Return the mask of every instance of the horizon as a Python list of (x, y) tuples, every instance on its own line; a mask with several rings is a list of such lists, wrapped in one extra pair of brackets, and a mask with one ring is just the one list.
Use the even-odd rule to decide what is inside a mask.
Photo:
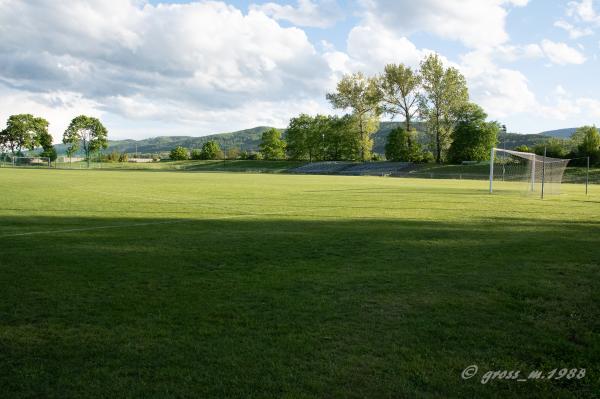
[(0, 54), (0, 118), (3, 124), (10, 114), (29, 113), (48, 119), (55, 144), (60, 142), (71, 118), (83, 114), (99, 117), (108, 128), (110, 140), (138, 140), (162, 136), (184, 136), (199, 137), (265, 126), (285, 127), (289, 119), (301, 113), (335, 113), (325, 98), (343, 74), (362, 71), (368, 74), (381, 73), (386, 63), (404, 63), (415, 68), (423, 57), (433, 51), (441, 55), (447, 65), (456, 67), (466, 76), (472, 101), (480, 104), (492, 119), (507, 125), (509, 133), (531, 134), (595, 124), (600, 120), (600, 83), (592, 77), (598, 67), (600, 12), (598, 1), (470, 0), (459, 9), (443, 1), (431, 0), (417, 4), (406, 1), (377, 0), (369, 1), (304, 0), (292, 1), (158, 1), (130, 0), (108, 5), (100, 0), (71, 2), (67, 5), (45, 0), (33, 4), (6, 0), (0, 6)]

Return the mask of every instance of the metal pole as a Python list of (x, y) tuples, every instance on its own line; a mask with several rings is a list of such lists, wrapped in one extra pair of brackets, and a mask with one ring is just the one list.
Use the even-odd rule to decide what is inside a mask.
[(490, 195), (493, 191), (493, 182), (494, 168), (494, 164), (495, 148), (492, 148), (491, 150), (490, 163), (490, 180), (489, 189)]
[(542, 178), (541, 195), (541, 199), (544, 199), (544, 194), (545, 176), (545, 162), (547, 150), (545, 146), (544, 151), (544, 156), (542, 164)]
[(587, 163), (586, 178), (586, 195), (588, 195), (589, 176), (590, 161), (590, 158), (588, 155), (587, 159)]
[(533, 192), (535, 191), (536, 165), (537, 159), (537, 155), (535, 154), (533, 154), (532, 170), (532, 174), (531, 191)]

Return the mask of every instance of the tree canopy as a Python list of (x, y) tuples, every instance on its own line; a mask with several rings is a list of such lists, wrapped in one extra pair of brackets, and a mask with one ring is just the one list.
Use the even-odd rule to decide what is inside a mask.
[(63, 136), (63, 144), (69, 144), (67, 151), (69, 155), (73, 154), (81, 148), (85, 155), (89, 166), (91, 155), (99, 150), (107, 148), (108, 143), (107, 138), (108, 131), (97, 118), (81, 115), (73, 119)]
[(405, 132), (411, 132), (411, 122), (418, 112), (419, 98), (420, 100), (419, 90), (421, 83), (421, 78), (419, 74), (403, 64), (389, 64), (385, 66), (384, 74), (379, 77), (379, 85), (381, 92), (382, 110), (393, 117), (400, 114), (405, 120)]
[(424, 93), (420, 105), (420, 115), (427, 122), (428, 130), (432, 138), (432, 145), (437, 163), (441, 163), (451, 142), (451, 136), (461, 110), (468, 101), (468, 92), (465, 77), (454, 67), (445, 68), (438, 54), (431, 54), (421, 63), (420, 71)]
[(372, 77), (367, 77), (360, 72), (353, 74), (344, 76), (337, 85), (336, 92), (327, 94), (327, 98), (335, 109), (350, 109), (356, 121), (358, 138), (360, 159), (363, 161), (370, 159), (373, 143), (371, 136), (378, 129), (379, 123), (379, 116), (381, 113), (380, 101), (381, 97), (377, 79)]
[(34, 116), (30, 114), (20, 114), (9, 116), (6, 128), (0, 132), (0, 144), (7, 149), (14, 155), (20, 154), (24, 150), (32, 150), (41, 144), (45, 145), (44, 150), (52, 145), (52, 137), (48, 132), (48, 123), (45, 119)]
[(491, 149), (496, 145), (499, 131), (499, 125), (495, 122), (486, 122), (487, 115), (481, 107), (473, 103), (467, 103), (458, 114), (456, 127), (452, 131), (452, 141), (448, 153), (448, 160), (453, 163), (459, 163), (463, 161), (481, 161), (489, 159)]
[(210, 140), (203, 144), (201, 152), (201, 159), (210, 160), (214, 160), (219, 158), (222, 153), (221, 149), (218, 143), (214, 140)]
[(391, 130), (385, 147), (385, 155), (388, 160), (408, 162), (420, 162), (423, 158), (421, 147), (416, 139), (416, 133), (414, 130), (408, 131), (401, 127), (396, 128)]
[(262, 135), (261, 142), (259, 146), (264, 159), (268, 160), (285, 159), (285, 151), (286, 143), (282, 139), (282, 134), (280, 130), (272, 128), (266, 131)]

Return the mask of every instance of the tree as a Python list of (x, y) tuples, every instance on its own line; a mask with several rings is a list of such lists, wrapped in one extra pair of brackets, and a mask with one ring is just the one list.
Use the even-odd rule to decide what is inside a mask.
[(173, 149), (170, 152), (169, 158), (174, 161), (187, 160), (188, 158), (188, 150), (183, 147), (179, 146), (178, 146)]
[(582, 157), (590, 157), (595, 158), (600, 150), (600, 135), (597, 128), (594, 126), (584, 126), (579, 128), (578, 128), (572, 137), (577, 144), (578, 155)]
[(48, 157), (51, 161), (55, 161), (57, 158), (57, 154), (56, 150), (53, 145), (53, 137), (49, 134), (47, 130), (44, 130), (39, 133), (38, 138), (39, 145), (41, 146), (43, 151), (40, 154), (41, 157)]
[(203, 158), (201, 150), (197, 149), (193, 149), (190, 154), (190, 158), (193, 160), (202, 160)]
[(229, 159), (238, 159), (240, 156), (241, 152), (239, 148), (240, 147), (232, 147), (228, 149), (226, 153), (226, 158)]
[(371, 136), (378, 129), (379, 123), (379, 116), (381, 112), (380, 105), (380, 101), (381, 95), (376, 78), (367, 77), (359, 72), (351, 75), (345, 75), (337, 85), (336, 93), (331, 93), (327, 94), (327, 98), (335, 109), (351, 109), (357, 125), (360, 159), (363, 161), (370, 159), (373, 143)]
[(222, 153), (219, 145), (217, 141), (211, 140), (206, 142), (205, 142), (202, 147), (201, 154), (202, 159), (211, 160), (218, 159), (220, 154)]
[(259, 147), (264, 159), (268, 160), (285, 159), (285, 149), (286, 143), (281, 139), (282, 133), (277, 129), (271, 128), (263, 133)]
[(524, 145), (520, 145), (514, 148), (514, 150), (520, 152), (525, 152), (530, 153), (533, 151), (528, 146), (523, 144)]
[(463, 161), (481, 161), (489, 159), (491, 149), (496, 145), (500, 128), (499, 124), (495, 122), (486, 122), (487, 115), (481, 107), (473, 103), (469, 103), (464, 106), (459, 115), (457, 124), (452, 133), (452, 141), (448, 153), (448, 160), (453, 163), (459, 163)]
[(297, 117), (290, 119), (288, 127), (286, 130), (286, 150), (289, 158), (295, 160), (307, 159), (312, 162), (313, 155), (310, 148), (308, 146), (308, 137), (313, 127), (314, 119), (310, 116), (306, 114), (302, 114)]
[(51, 147), (52, 141), (52, 137), (48, 132), (48, 123), (45, 119), (34, 116), (30, 114), (11, 115), (8, 119), (6, 128), (0, 132), (0, 143), (12, 153), (12, 155), (20, 154), (23, 149), (31, 150), (40, 145), (40, 140), (44, 140), (44, 144), (47, 145), (49, 140)]
[(385, 155), (388, 160), (408, 162), (418, 162), (422, 160), (422, 151), (416, 139), (416, 131), (407, 131), (401, 127), (396, 127), (390, 131), (385, 148)]
[(359, 158), (360, 147), (356, 130), (357, 123), (352, 115), (345, 115), (341, 117), (333, 116), (327, 116), (327, 129), (324, 135), (324, 151), (325, 149), (324, 159), (333, 160), (355, 160)]
[(107, 137), (108, 131), (97, 118), (81, 115), (72, 120), (69, 126), (63, 136), (63, 144), (69, 144), (67, 152), (70, 156), (80, 148), (83, 150), (89, 167), (91, 155), (101, 149), (105, 149), (108, 145)]
[(387, 64), (384, 73), (379, 79), (379, 85), (381, 92), (381, 98), (383, 105), (383, 110), (393, 118), (396, 115), (402, 115), (405, 120), (405, 132), (411, 132), (411, 120), (417, 115), (420, 96), (418, 91), (420, 86), (421, 77), (410, 68), (402, 64)]
[(468, 100), (468, 91), (465, 78), (456, 68), (444, 68), (442, 61), (436, 53), (428, 56), (421, 64), (420, 69), (422, 84), (425, 94), (422, 98), (420, 104), (420, 115), (426, 120), (428, 129), (432, 139), (432, 147), (435, 152), (436, 162), (441, 163), (451, 140), (452, 131), (457, 121), (458, 114)]
[(570, 146), (570, 142), (567, 140), (555, 138), (551, 138), (545, 142), (537, 144), (534, 148), (534, 152), (538, 155), (543, 156), (545, 151), (547, 157), (560, 158), (565, 158), (569, 152)]

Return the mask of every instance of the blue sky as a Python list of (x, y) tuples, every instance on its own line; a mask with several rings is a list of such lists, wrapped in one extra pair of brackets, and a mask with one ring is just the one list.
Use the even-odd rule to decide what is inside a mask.
[(506, 124), (510, 131), (528, 133), (600, 122), (600, 83), (598, 79), (600, 44), (600, 0), (422, 0), (418, 2), (405, 0), (178, 1), (136, 0), (76, 0), (68, 2), (0, 0), (0, 119), (5, 120), (10, 114), (26, 112), (46, 117), (57, 142), (71, 118), (81, 113), (101, 117), (113, 138), (142, 138), (161, 135), (203, 135), (263, 125), (286, 126), (288, 119), (300, 113), (333, 113), (325, 97), (342, 75), (353, 72), (380, 73), (386, 63), (403, 63), (417, 68), (421, 58), (434, 51), (440, 54), (448, 65), (458, 67), (467, 79), (472, 100), (482, 105), (491, 118)]

